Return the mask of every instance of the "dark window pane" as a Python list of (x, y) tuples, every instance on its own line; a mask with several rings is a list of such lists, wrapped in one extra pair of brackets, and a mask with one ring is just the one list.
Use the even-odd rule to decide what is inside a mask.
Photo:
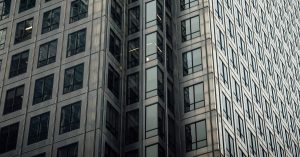
[(181, 10), (189, 9), (190, 8), (199, 4), (198, 0), (180, 0), (180, 6)]
[(103, 157), (118, 157), (119, 156), (116, 151), (111, 148), (108, 144), (105, 144), (105, 156)]
[(19, 14), (20, 13), (24, 11), (28, 10), (34, 7), (35, 7), (36, 0), (20, 0), (19, 10)]
[(126, 144), (130, 144), (138, 141), (139, 137), (139, 110), (135, 110), (127, 112), (126, 117), (126, 134), (125, 138)]
[(19, 123), (15, 123), (10, 125), (2, 127), (0, 130), (0, 154), (2, 154), (10, 151), (16, 149), (17, 141), (18, 137)]
[(55, 40), (48, 42), (44, 44), (40, 45), (39, 52), (38, 61), (37, 66), (38, 68), (55, 62), (56, 61), (57, 45), (58, 41), (56, 38)]
[(120, 62), (121, 50), (121, 41), (117, 35), (111, 30), (110, 31), (110, 38), (109, 49), (110, 53), (114, 56), (117, 61)]
[(61, 134), (72, 131), (73, 130), (77, 129), (80, 127), (80, 123), (81, 107), (81, 101), (79, 101), (72, 104), (62, 107), (61, 112), (60, 126), (60, 130), (59, 133)]
[(114, 95), (115, 96), (117, 97), (115, 98), (119, 98), (120, 90), (120, 76), (116, 70), (109, 64), (108, 73), (108, 88)]
[(44, 101), (49, 100), (52, 98), (53, 82), (54, 76), (52, 73), (51, 75), (49, 75), (40, 79), (36, 80), (35, 83), (34, 93), (33, 104), (36, 104)]
[(108, 102), (107, 102), (106, 119), (106, 126), (107, 130), (108, 130), (116, 137), (118, 137), (119, 131), (119, 124), (120, 126), (119, 118), (119, 114), (117, 110)]
[(57, 157), (78, 157), (78, 143), (72, 143), (74, 144), (69, 144), (69, 145), (58, 148), (57, 153)]
[[(7, 28), (3, 28), (5, 29), (1, 29), (0, 32), (0, 50), (3, 49), (4, 49), (5, 45), (7, 30)], [(0, 4), (1, 6), (1, 1)]]
[(21, 109), (22, 107), (23, 98), (24, 90), (24, 85), (22, 85), (8, 90), (6, 94), (5, 102), (4, 107), (3, 115), (8, 114)]
[(187, 112), (200, 108), (205, 106), (204, 93), (204, 87), (203, 83), (198, 83), (200, 84), (197, 84), (187, 87), (184, 88), (184, 111)]
[(199, 16), (194, 16), (196, 17), (193, 17), (189, 19), (187, 19), (181, 22), (181, 30), (182, 38), (182, 42), (184, 42), (188, 40), (190, 40), (199, 36), (200, 36), (200, 20)]
[(64, 86), (63, 93), (65, 94), (82, 88), (83, 84), (83, 79), (84, 67), (84, 63), (77, 65), (73, 67), (69, 68), (65, 70), (64, 81)]
[(139, 101), (139, 73), (136, 73), (129, 75), (127, 79), (127, 105), (129, 105), (135, 103)]
[(32, 117), (30, 121), (30, 125), (28, 139), (28, 145), (41, 141), (47, 139), (48, 135), (49, 122), (50, 112), (48, 112)]
[(60, 16), (60, 10), (61, 10), (59, 6), (58, 8), (56, 8), (52, 10), (45, 12), (43, 16), (42, 30), (42, 34), (46, 33), (59, 28)]
[(122, 9), (118, 2), (116, 0), (112, 0), (111, 3), (111, 16), (115, 23), (120, 27), (121, 27), (122, 23)]
[(189, 124), (185, 126), (185, 130), (186, 146), (186, 152), (188, 152), (194, 150), (199, 149), (203, 147), (207, 146), (207, 137), (206, 122), (205, 120), (194, 123), (190, 124)]
[(9, 17), (11, 4), (11, 0), (4, 0), (0, 1), (0, 9), (1, 7), (0, 16), (0, 20), (3, 20)]
[(74, 32), (68, 35), (68, 40), (67, 57), (68, 57), (78, 54), (84, 51), (85, 51), (86, 41), (86, 28), (83, 29), (75, 32)]
[(33, 26), (33, 18), (32, 18), (25, 20), (18, 23), (17, 24), (15, 33), (15, 37), (14, 44), (17, 44), (21, 42), (25, 41), (29, 39), (31, 39)]
[(71, 3), (70, 16), (70, 23), (72, 23), (80, 20), (87, 17), (88, 13), (88, 0), (76, 0)]
[(9, 74), (9, 78), (11, 78), (21, 74), (26, 73), (27, 69), (28, 62), (29, 50), (26, 50), (26, 51), (16, 54), (12, 56), (11, 65)]
[(139, 38), (135, 38), (137, 39), (130, 40), (128, 43), (128, 52), (127, 67), (130, 68), (134, 67), (138, 65), (139, 65), (139, 59), (140, 51), (140, 47), (139, 42), (140, 42)]
[(135, 7), (131, 9), (130, 8), (128, 15), (129, 13), (128, 18), (128, 33), (131, 34), (138, 32), (139, 32), (140, 28), (140, 9), (139, 7)]

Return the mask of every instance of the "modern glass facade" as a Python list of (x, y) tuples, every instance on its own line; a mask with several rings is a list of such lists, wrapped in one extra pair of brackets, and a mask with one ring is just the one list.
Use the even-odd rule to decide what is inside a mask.
[(252, 157), (256, 156), (297, 157), (300, 153), (300, 41), (300, 3), (296, 0), (145, 0), (0, 0), (0, 58), (0, 157), (146, 157), (205, 157), (209, 156)]

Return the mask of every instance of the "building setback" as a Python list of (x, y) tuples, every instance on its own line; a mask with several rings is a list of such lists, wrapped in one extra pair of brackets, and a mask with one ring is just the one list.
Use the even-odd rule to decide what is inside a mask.
[(255, 157), (300, 157), (300, 41), (300, 1), (295, 0), (112, 0), (0, 0), (0, 157), (196, 157)]

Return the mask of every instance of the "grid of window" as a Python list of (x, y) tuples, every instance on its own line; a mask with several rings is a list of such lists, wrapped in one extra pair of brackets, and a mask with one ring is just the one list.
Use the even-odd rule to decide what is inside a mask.
[(56, 60), (57, 48), (58, 40), (56, 39), (54, 40), (53, 40), (49, 42), (45, 43), (41, 45), (40, 44), (39, 51), (37, 67), (39, 68), (44, 66), (55, 62)]
[(187, 87), (184, 88), (184, 111), (187, 112), (200, 108), (205, 106), (204, 93), (204, 85), (203, 83), (200, 83)]
[(52, 10), (45, 12), (43, 16), (42, 29), (42, 34), (46, 33), (59, 28), (60, 16), (61, 8), (59, 7), (57, 8), (56, 8)]
[(69, 57), (80, 53), (84, 51), (85, 51), (86, 45), (86, 28), (83, 29), (75, 32), (74, 32), (68, 35), (68, 42), (67, 53), (67, 57)]
[(17, 24), (15, 33), (15, 37), (14, 44), (17, 44), (27, 40), (31, 39), (33, 26), (33, 18), (32, 18), (25, 20), (18, 23)]
[(14, 112), (21, 109), (22, 107), (24, 91), (24, 85), (20, 85), (22, 86), (15, 87), (11, 89), (7, 90), (6, 95), (4, 107), (3, 114), (4, 115)]
[(0, 154), (2, 154), (10, 151), (16, 149), (18, 137), (19, 125), (19, 123), (15, 123), (13, 124), (12, 124), (5, 126), (0, 129)]
[(201, 71), (203, 69), (202, 58), (202, 53), (200, 48), (198, 49), (197, 49), (187, 52), (183, 54), (183, 74), (184, 76), (195, 73), (196, 72)]
[(182, 42), (184, 42), (200, 36), (200, 17), (198, 16), (194, 16), (196, 17), (193, 17), (189, 19), (187, 19), (181, 22), (181, 28)]
[(52, 97), (53, 84), (54, 74), (53, 74), (46, 76), (42, 78), (36, 80), (35, 83), (34, 93), (33, 100), (33, 104), (35, 104), (43, 102), (51, 99)]
[(29, 50), (26, 50), (26, 51), (13, 55), (11, 61), (11, 65), (9, 73), (9, 78), (11, 78), (21, 74), (26, 73), (27, 69), (29, 53)]
[(62, 107), (61, 112), (60, 123), (59, 134), (63, 134), (64, 133), (70, 132), (70, 131), (78, 129), (80, 127), (80, 123), (81, 107), (81, 101), (79, 101)]
[(88, 0), (76, 0), (71, 3), (70, 16), (70, 23), (72, 23), (80, 20), (87, 17), (88, 13)]
[(27, 144), (29, 145), (47, 139), (48, 135), (49, 124), (50, 112), (48, 112), (32, 117), (30, 121), (29, 131)]
[(83, 84), (83, 77), (84, 69), (84, 65), (83, 63), (72, 67), (65, 70), (64, 79), (63, 93), (65, 94), (82, 88)]
[(207, 138), (206, 121), (204, 120), (198, 122), (186, 125), (185, 128), (186, 151), (188, 152), (194, 150), (202, 148), (206, 146), (207, 146)]

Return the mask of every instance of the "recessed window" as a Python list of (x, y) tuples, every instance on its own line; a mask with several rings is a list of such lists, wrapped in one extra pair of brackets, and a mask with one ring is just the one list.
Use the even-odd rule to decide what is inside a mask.
[(219, 60), (219, 72), (220, 78), (219, 78), (227, 87), (228, 85), (228, 73), (226, 65), (222, 62), (224, 61)]
[(223, 21), (223, 9), (222, 11), (223, 8), (221, 3), (223, 2), (220, 0), (216, 0), (216, 2), (215, 6), (216, 4), (215, 8), (216, 6), (215, 11), (216, 13), (218, 18), (222, 21)]
[(23, 12), (24, 11), (28, 10), (34, 7), (35, 7), (36, 1), (37, 0), (20, 0), (19, 9), (19, 13)]
[(153, 26), (157, 26), (162, 30), (163, 15), (162, 6), (159, 2), (155, 0), (147, 3), (146, 4), (146, 21), (145, 27), (148, 28)]
[(14, 44), (17, 44), (24, 41), (31, 39), (33, 26), (33, 18), (32, 18), (25, 20), (18, 23), (17, 24), (15, 33), (15, 37)]
[(202, 148), (206, 146), (207, 146), (207, 138), (206, 121), (204, 120), (200, 121), (197, 121), (199, 122), (189, 124), (185, 126), (185, 136), (186, 148), (186, 152), (187, 152), (198, 149)]
[(155, 33), (147, 34), (146, 37), (146, 54), (145, 58), (146, 62), (148, 62), (156, 59), (160, 61), (162, 64), (164, 61), (163, 43), (163, 38), (161, 36), (158, 32), (153, 32)]
[(219, 49), (223, 52), (227, 51), (225, 49), (225, 40), (223, 32), (218, 28), (217, 27), (216, 33), (217, 35), (216, 36), (217, 40), (216, 38), (217, 42), (217, 45)]
[(117, 61), (120, 62), (121, 52), (121, 41), (119, 37), (111, 30), (110, 33), (109, 49), (110, 53), (114, 56)]
[[(7, 30), (6, 28), (2, 29), (0, 31), (0, 50), (3, 49), (4, 49), (5, 45), (6, 38)], [(1, 1), (0, 3), (1, 5)]]
[(35, 104), (43, 102), (51, 99), (52, 97), (53, 84), (54, 74), (53, 74), (46, 76), (42, 78), (36, 80), (35, 82), (34, 95), (33, 100), (33, 104)]
[(64, 79), (64, 83), (63, 94), (65, 94), (82, 88), (83, 84), (83, 77), (84, 69), (84, 65), (83, 63), (72, 67), (65, 70)]
[(130, 8), (128, 15), (128, 33), (131, 34), (138, 32), (139, 32), (140, 28), (140, 7), (135, 7), (131, 9)]
[(118, 137), (119, 131), (119, 124), (120, 126), (119, 119), (119, 114), (117, 110), (108, 102), (107, 101), (106, 117), (106, 126), (107, 130), (108, 130), (116, 137)]
[(80, 20), (87, 17), (88, 13), (88, 0), (76, 0), (71, 3), (70, 16), (70, 23), (72, 23)]
[(245, 141), (244, 124), (242, 117), (237, 113), (236, 114), (236, 118), (235, 116), (236, 122), (236, 126), (237, 134), (240, 138), (241, 139), (243, 140), (241, 141)]
[(46, 153), (44, 153), (46, 152), (42, 153), (32, 156), (33, 157), (46, 157)]
[(42, 34), (46, 33), (59, 28), (60, 16), (61, 8), (59, 7), (57, 8), (56, 8), (52, 10), (45, 12), (43, 16), (42, 29)]
[(0, 154), (2, 154), (16, 149), (18, 137), (19, 123), (15, 123), (10, 125), (2, 127), (0, 130)]
[(3, 115), (5, 115), (21, 109), (22, 107), (23, 98), (24, 92), (24, 85), (23, 85), (10, 89), (6, 92), (6, 96), (5, 101)]
[(159, 105), (161, 104), (154, 104), (146, 107), (146, 113), (145, 111), (146, 117), (146, 132), (145, 134), (146, 138), (150, 138), (158, 135), (159, 136), (163, 139), (164, 138), (165, 124), (165, 120), (164, 109)]
[(49, 124), (50, 112), (46, 112), (46, 113), (41, 114), (33, 117), (31, 118), (30, 123), (28, 139), (28, 145), (41, 141), (47, 139), (48, 135)]
[(232, 137), (225, 129), (225, 138), (226, 144), (225, 143), (226, 148), (226, 151), (225, 155), (229, 157), (234, 157), (235, 155), (235, 151), (234, 142)]
[(120, 92), (120, 76), (118, 72), (109, 64), (108, 73), (108, 84), (107, 86), (109, 90), (113, 93), (116, 98), (119, 98)]
[(78, 143), (74, 143), (58, 148), (57, 153), (57, 157), (77, 157), (78, 155)]
[(184, 88), (184, 111), (187, 112), (200, 108), (205, 106), (204, 93), (204, 85), (203, 83), (200, 83), (187, 87)]
[(202, 60), (202, 53), (200, 48), (198, 49), (197, 49), (187, 52), (183, 54), (183, 75), (186, 76), (202, 70), (203, 69)]
[(60, 123), (59, 134), (61, 134), (72, 131), (73, 130), (79, 129), (80, 125), (81, 106), (81, 101), (80, 101), (73, 103), (66, 106), (62, 107), (61, 112)]
[(84, 51), (85, 51), (86, 43), (86, 28), (85, 28), (83, 29), (82, 29), (78, 31), (72, 33), (68, 35), (68, 40), (67, 57), (68, 57), (78, 54)]
[(21, 74), (26, 73), (27, 69), (28, 62), (29, 50), (26, 50), (26, 51), (16, 54), (12, 56), (11, 65), (9, 73), (9, 78), (11, 78)]
[(125, 157), (139, 157), (139, 151), (138, 150), (134, 150), (132, 151), (126, 152), (126, 153)]
[(239, 103), (241, 99), (240, 96), (241, 98), (240, 91), (240, 86), (237, 82), (237, 81), (233, 79), (232, 89), (233, 95), (234, 100)]
[(139, 46), (140, 48), (139, 42), (140, 42), (139, 38), (135, 38), (137, 39), (130, 40), (128, 43), (128, 50), (127, 67), (130, 68), (140, 65), (139, 64), (139, 60), (140, 50)]
[(146, 149), (146, 157), (165, 157), (165, 152), (163, 148), (162, 148), (160, 144), (153, 144), (155, 145), (147, 146)]
[(40, 44), (39, 51), (37, 67), (39, 68), (44, 66), (55, 62), (56, 61), (57, 47), (58, 41), (56, 38), (55, 40), (45, 43), (41, 45)]
[(146, 98), (155, 97), (153, 96), (158, 96), (162, 99), (164, 100), (164, 78), (163, 73), (159, 67), (156, 66), (146, 70)]
[(256, 138), (253, 133), (249, 130), (248, 129), (249, 135), (249, 139), (248, 137), (249, 141), (248, 139), (249, 145), (248, 143), (249, 149), (250, 154), (254, 155), (255, 157), (257, 153)]
[(181, 22), (181, 28), (182, 42), (184, 42), (200, 36), (200, 17), (198, 16), (194, 16), (196, 17), (193, 17), (189, 19), (187, 19)]
[(127, 77), (127, 105), (129, 105), (135, 103), (139, 101), (139, 74), (138, 72), (133, 74), (132, 74)]
[(138, 109), (136, 110), (130, 111), (126, 113), (126, 134), (125, 138), (126, 144), (131, 144), (138, 141), (139, 139), (139, 111)]
[(225, 95), (226, 94), (222, 93), (221, 102), (223, 110), (224, 117), (225, 117), (227, 121), (231, 124), (232, 122), (232, 113), (231, 104), (229, 100)]
[(199, 1), (197, 0), (180, 0), (180, 7), (181, 11), (185, 10), (198, 5), (199, 3)]
[(111, 3), (111, 16), (115, 23), (120, 27), (122, 26), (122, 9), (118, 2), (116, 0), (112, 0)]
[(11, 0), (4, 0), (0, 1), (0, 8), (2, 8), (0, 12), (0, 20), (3, 20), (9, 17), (11, 4)]

